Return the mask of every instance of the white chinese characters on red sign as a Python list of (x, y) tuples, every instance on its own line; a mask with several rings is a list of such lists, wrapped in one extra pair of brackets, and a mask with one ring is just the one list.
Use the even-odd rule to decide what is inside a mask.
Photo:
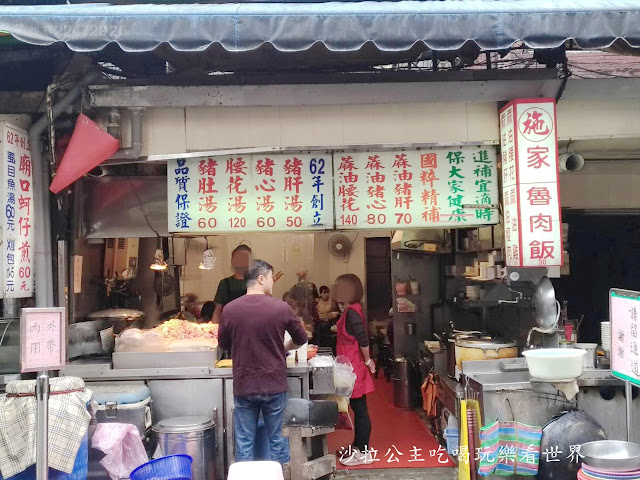
[(333, 201), (331, 177), (332, 166), (330, 157), (320, 154), (316, 155), (269, 156), (259, 155), (224, 157), (210, 157), (170, 160), (168, 164), (168, 199), (169, 231), (186, 233), (193, 232), (227, 232), (250, 231), (322, 230), (333, 228)]
[(459, 227), (498, 223), (498, 185), (495, 148), (469, 147), (453, 147), (440, 150), (418, 150), (348, 153), (337, 155), (334, 161), (335, 218), (337, 229), (388, 229), (418, 227)]
[(506, 262), (508, 266), (529, 267), (562, 265), (562, 237), (558, 175), (557, 137), (555, 110), (555, 101), (551, 99), (514, 100), (500, 111), (500, 122), (503, 177), (503, 201), (504, 211)]
[(29, 297), (33, 295), (33, 260), (34, 256), (33, 205), (32, 165), (28, 135), (26, 131), (0, 121), (1, 170), (0, 179), (0, 195), (2, 199), (2, 229), (1, 268), (4, 280), (0, 294), (7, 298)]
[(26, 308), (22, 310), (21, 319), (20, 341), (21, 359), (21, 372), (29, 372), (48, 370), (61, 370), (66, 363), (66, 317), (64, 308)]

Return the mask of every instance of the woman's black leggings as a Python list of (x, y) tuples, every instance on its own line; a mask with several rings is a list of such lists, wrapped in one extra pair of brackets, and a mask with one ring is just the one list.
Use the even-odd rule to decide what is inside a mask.
[(366, 401), (366, 395), (363, 395), (362, 397), (350, 400), (350, 405), (354, 412), (354, 417), (355, 423), (354, 428), (355, 432), (353, 446), (357, 448), (363, 453), (366, 449), (370, 450), (371, 446), (369, 442), (371, 433), (371, 424)]

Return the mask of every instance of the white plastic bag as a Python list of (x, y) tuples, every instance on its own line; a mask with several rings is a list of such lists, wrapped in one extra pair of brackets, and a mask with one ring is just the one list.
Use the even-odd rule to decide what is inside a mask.
[(108, 472), (112, 480), (116, 480), (127, 478), (132, 471), (141, 465), (148, 462), (148, 458), (138, 430), (136, 425), (115, 423), (103, 423), (98, 425), (92, 439), (92, 447), (100, 450), (107, 455), (99, 462)]
[(318, 355), (309, 360), (309, 366), (316, 368), (329, 367), (333, 367), (335, 363), (333, 357), (326, 355)]
[(334, 368), (334, 376), (335, 394), (340, 396), (351, 397), (357, 377), (349, 360), (346, 356), (337, 356)]

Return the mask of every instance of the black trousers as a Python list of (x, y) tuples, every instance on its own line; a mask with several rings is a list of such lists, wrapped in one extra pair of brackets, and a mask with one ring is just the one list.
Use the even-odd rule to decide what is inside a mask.
[(370, 450), (371, 448), (370, 442), (371, 428), (371, 423), (368, 411), (366, 399), (366, 395), (362, 396), (362, 397), (350, 400), (350, 404), (354, 414), (354, 437), (353, 446), (357, 448), (363, 453), (366, 449)]

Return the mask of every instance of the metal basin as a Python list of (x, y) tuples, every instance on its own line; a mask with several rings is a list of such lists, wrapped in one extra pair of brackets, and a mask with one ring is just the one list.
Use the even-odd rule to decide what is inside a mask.
[(580, 453), (583, 457), (583, 463), (591, 467), (611, 471), (622, 472), (635, 470), (640, 468), (640, 445), (629, 442), (609, 440), (602, 440), (581, 444)]
[(510, 372), (482, 373), (475, 373), (468, 376), (483, 386), (492, 386), (519, 387), (521, 388), (529, 385), (531, 377), (528, 371), (514, 371)]

